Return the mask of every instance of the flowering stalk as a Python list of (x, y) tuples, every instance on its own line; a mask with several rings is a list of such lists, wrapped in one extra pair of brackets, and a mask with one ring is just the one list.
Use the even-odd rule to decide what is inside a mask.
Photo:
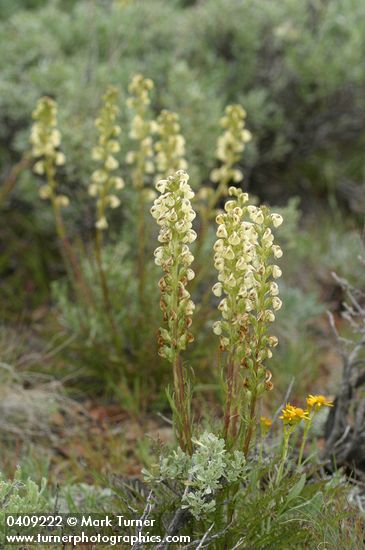
[(280, 277), (281, 271), (278, 266), (272, 264), (272, 257), (278, 258), (283, 255), (279, 246), (273, 244), (274, 239), (270, 225), (277, 227), (283, 222), (279, 214), (271, 214), (269, 208), (265, 206), (258, 208), (247, 204), (249, 195), (234, 187), (229, 187), (229, 195), (235, 198), (226, 202), (225, 212), (217, 215), (217, 240), (214, 246), (214, 263), (218, 273), (218, 281), (213, 288), (213, 293), (221, 299), (218, 308), (221, 312), (222, 319), (213, 324), (213, 330), (220, 338), (220, 348), (227, 353), (226, 399), (224, 418), (224, 435), (227, 442), (232, 445), (237, 439), (243, 446), (243, 450), (247, 455), (254, 427), (257, 401), (266, 390), (272, 390), (271, 373), (264, 366), (264, 362), (272, 356), (271, 348), (276, 346), (278, 342), (277, 338), (268, 334), (268, 327), (275, 319), (274, 311), (280, 309), (281, 301), (278, 297), (278, 286), (272, 279)]
[(120, 150), (120, 146), (119, 142), (116, 138), (120, 135), (121, 129), (116, 120), (119, 110), (116, 104), (117, 102), (119, 93), (116, 87), (110, 86), (103, 97), (103, 104), (98, 117), (94, 123), (99, 132), (98, 143), (92, 150), (92, 159), (99, 163), (99, 169), (94, 171), (91, 178), (92, 182), (89, 187), (89, 194), (97, 199), (97, 219), (95, 225), (97, 229), (101, 232), (108, 228), (108, 222), (106, 216), (107, 208), (117, 208), (120, 204), (120, 198), (113, 192), (123, 189), (125, 185), (122, 178), (113, 175), (114, 171), (118, 169), (119, 163), (115, 156)]
[[(245, 127), (246, 112), (240, 104), (234, 104), (226, 107), (224, 116), (220, 120), (220, 125), (224, 130), (222, 134), (218, 137), (216, 149), (216, 158), (221, 162), (221, 166), (212, 170), (210, 176), (212, 181), (217, 185), (214, 191), (205, 187), (198, 193), (202, 197), (206, 197), (207, 205), (203, 203), (200, 209), (201, 218), (200, 221), (199, 240), (196, 252), (198, 257), (204, 243), (204, 239), (208, 226), (209, 222), (213, 216), (217, 205), (222, 198), (228, 195), (228, 187), (231, 182), (238, 184), (243, 180), (243, 175), (242, 171), (236, 168), (236, 164), (240, 161), (247, 142), (251, 140), (251, 134)], [(201, 278), (198, 275), (197, 280)]]
[(296, 407), (288, 403), (282, 411), (280, 418), (283, 421), (284, 429), (283, 437), (282, 454), (277, 474), (276, 483), (278, 485), (282, 478), (284, 469), (288, 454), (290, 437), (294, 432), (303, 419), (306, 423), (307, 426), (309, 423), (309, 415), (308, 411), (303, 409), (299, 407)]
[(243, 180), (243, 173), (238, 169), (234, 167), (240, 160), (246, 144), (252, 138), (251, 134), (245, 127), (246, 112), (240, 104), (228, 105), (225, 110), (225, 114), (220, 120), (220, 124), (224, 131), (222, 135), (218, 137), (216, 153), (217, 159), (222, 163), (220, 167), (212, 170), (211, 175), (211, 180), (218, 185), (210, 201), (208, 209), (210, 212), (215, 206), (221, 197), (228, 195), (228, 186), (230, 182), (239, 183)]
[(272, 420), (269, 418), (261, 415), (260, 420), (260, 435), (259, 456), (259, 461), (261, 464), (263, 455), (264, 440), (273, 424)]
[(152, 135), (156, 130), (156, 123), (149, 118), (150, 93), (153, 88), (153, 83), (151, 79), (144, 78), (140, 73), (133, 76), (128, 89), (130, 96), (127, 100), (127, 106), (133, 112), (133, 117), (129, 137), (137, 142), (137, 148), (128, 152), (126, 158), (126, 162), (133, 166), (132, 177), (134, 186), (138, 192), (138, 259), (137, 263), (139, 283), (139, 295), (140, 303), (143, 307), (145, 301), (144, 297), (145, 275), (145, 204), (146, 200), (145, 179), (145, 175), (154, 174), (153, 149)]
[(325, 396), (321, 395), (309, 395), (306, 400), (307, 402), (308, 412), (309, 418), (305, 425), (303, 435), (302, 441), (299, 453), (298, 462), (298, 467), (299, 469), (302, 463), (303, 455), (309, 432), (311, 428), (313, 420), (316, 415), (320, 409), (324, 406), (328, 407), (332, 407), (333, 405), (332, 401), (328, 400)]
[(184, 157), (185, 153), (185, 139), (180, 133), (180, 129), (179, 118), (177, 114), (163, 109), (157, 120), (157, 129), (159, 137), (155, 145), (156, 155), (156, 165), (158, 172), (157, 180), (159, 180), (173, 174), (178, 170), (187, 170), (187, 163)]
[(68, 197), (62, 194), (58, 194), (57, 189), (56, 173), (57, 167), (65, 164), (66, 157), (59, 149), (61, 142), (61, 134), (57, 126), (57, 104), (52, 98), (44, 97), (39, 100), (35, 109), (32, 114), (34, 121), (31, 131), (30, 141), (32, 145), (32, 156), (37, 160), (34, 165), (33, 170), (37, 175), (45, 176), (47, 183), (40, 187), (39, 194), (42, 199), (50, 200), (54, 214), (57, 234), (60, 242), (62, 256), (63, 256), (66, 268), (69, 273), (71, 281), (73, 281), (77, 292), (81, 292), (82, 296), (89, 302), (91, 301), (90, 293), (82, 275), (76, 256), (68, 239), (62, 216), (62, 208), (68, 206), (69, 202)]
[(99, 132), (98, 143), (92, 150), (92, 156), (93, 160), (99, 163), (99, 168), (93, 172), (91, 179), (92, 181), (89, 187), (89, 194), (96, 199), (97, 217), (95, 225), (96, 229), (95, 249), (98, 268), (103, 296), (105, 307), (114, 335), (118, 334), (113, 316), (107, 279), (102, 259), (103, 233), (108, 227), (108, 223), (106, 213), (108, 208), (117, 208), (120, 204), (120, 198), (114, 193), (124, 188), (124, 182), (122, 178), (114, 175), (115, 170), (119, 167), (119, 163), (113, 155), (120, 151), (120, 145), (117, 139), (121, 131), (120, 125), (116, 124), (116, 120), (119, 110), (116, 104), (118, 97), (118, 89), (112, 86), (110, 86), (103, 97), (103, 105), (97, 118), (95, 124)]
[(162, 268), (164, 274), (159, 283), (161, 294), (160, 306), (162, 310), (166, 328), (160, 328), (158, 341), (159, 345), (159, 354), (167, 359), (173, 366), (175, 423), (179, 443), (181, 448), (191, 454), (192, 450), (189, 389), (181, 358), (181, 353), (194, 338), (189, 330), (192, 320), (192, 315), (195, 307), (186, 288), (189, 281), (194, 278), (194, 273), (190, 266), (194, 259), (188, 246), (196, 240), (196, 234), (192, 227), (192, 222), (196, 215), (192, 208), (190, 200), (194, 194), (188, 182), (189, 174), (180, 170), (166, 180), (162, 180), (157, 183), (155, 188), (162, 194), (155, 200), (151, 212), (160, 227), (160, 231), (158, 239), (161, 244), (155, 251), (155, 263)]
[(282, 448), (282, 453), (277, 474), (276, 480), (276, 484), (279, 485), (283, 475), (285, 464), (286, 463), (289, 449), (289, 441), (292, 434), (295, 428), (291, 427), (287, 427), (285, 426), (284, 428)]

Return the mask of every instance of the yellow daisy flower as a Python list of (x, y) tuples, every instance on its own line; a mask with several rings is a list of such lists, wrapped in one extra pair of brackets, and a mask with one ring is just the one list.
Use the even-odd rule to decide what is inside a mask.
[(289, 424), (298, 423), (302, 420), (309, 420), (309, 415), (308, 411), (303, 409), (299, 407), (296, 407), (288, 403), (282, 411), (282, 415), (280, 417), (281, 420), (283, 420), (284, 424)]
[(270, 418), (263, 416), (260, 417), (260, 422), (262, 426), (268, 429), (272, 426), (272, 420)]
[(323, 406), (331, 407), (333, 406), (333, 402), (322, 395), (313, 395), (309, 394), (306, 400), (307, 402), (308, 408), (311, 409), (316, 408), (317, 410), (321, 408)]

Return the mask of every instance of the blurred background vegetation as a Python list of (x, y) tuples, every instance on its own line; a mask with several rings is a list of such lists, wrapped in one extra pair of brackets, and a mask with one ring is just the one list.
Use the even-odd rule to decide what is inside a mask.
[[(94, 123), (102, 95), (109, 84), (115, 84), (122, 90), (121, 105), (125, 103), (129, 79), (138, 71), (156, 82), (151, 104), (155, 117), (163, 107), (178, 112), (186, 143), (192, 187), (197, 190), (209, 181), (209, 173), (215, 165), (215, 143), (220, 131), (218, 121), (228, 103), (241, 103), (247, 111), (247, 127), (253, 134), (242, 161), (243, 187), (284, 214), (286, 223), (279, 237), (284, 250), (282, 295), (284, 306), (277, 325), (281, 345), (272, 362), (278, 404), (294, 377), (296, 393), (335, 388), (339, 364), (332, 351), (325, 310), (341, 311), (342, 293), (331, 276), (332, 270), (364, 289), (363, 269), (356, 259), (362, 250), (361, 232), (365, 207), (365, 69), (364, 0), (123, 0), (2, 0), (0, 7), (1, 56), (0, 61), (0, 253), (1, 361), (5, 365), (2, 404), (7, 422), (0, 429), (8, 450), (2, 458), (2, 466), (11, 470), (39, 427), (38, 418), (46, 415), (50, 423), (38, 429), (37, 442), (47, 447), (57, 475), (71, 464), (74, 479), (84, 480), (80, 464), (91, 464), (96, 471), (106, 466), (135, 473), (136, 463), (146, 458), (146, 450), (138, 443), (141, 429), (138, 421), (118, 439), (110, 436), (127, 410), (135, 414), (136, 394), (144, 412), (167, 407), (163, 389), (170, 374), (163, 361), (155, 359), (155, 334), (159, 324), (157, 274), (151, 273), (148, 290), (155, 313), (148, 334), (139, 333), (138, 314), (133, 307), (136, 292), (128, 256), (135, 239), (127, 168), (120, 154), (121, 172), (127, 183), (122, 208), (114, 212), (105, 255), (112, 291), (115, 314), (131, 347), (140, 351), (131, 358), (136, 383), (130, 399), (114, 379), (107, 384), (107, 397), (102, 406), (94, 398), (102, 397), (107, 366), (118, 365), (101, 319), (89, 319), (88, 338), (80, 329), (72, 300), (68, 295), (49, 205), (38, 197), (38, 183), (27, 165), (31, 113), (40, 96), (48, 95), (58, 101), (62, 146), (68, 161), (59, 174), (60, 187), (73, 199), (65, 214), (72, 239), (87, 242), (94, 223), (93, 200), (86, 194), (92, 168), (90, 152), (96, 138)], [(199, 391), (208, 396), (217, 381), (218, 373), (212, 375), (212, 363), (216, 364), (216, 339), (210, 335), (209, 321), (191, 357)], [(37, 387), (48, 396), (53, 379), (67, 388), (63, 399), (56, 386), (57, 399), (41, 399), (44, 411), (35, 411), (27, 442), (15, 430), (24, 417), (24, 399), (14, 400), (20, 389)], [(110, 441), (101, 460), (100, 444), (73, 432), (65, 444), (64, 435), (74, 423), (69, 417), (91, 419), (91, 430)], [(122, 152), (129, 150), (128, 121), (122, 108)], [(149, 420), (152, 433), (161, 427)], [(75, 404), (68, 402), (70, 387)], [(215, 278), (208, 274), (206, 288)], [(145, 375), (153, 371), (153, 383)], [(149, 344), (141, 348), (141, 339)], [(107, 420), (108, 428), (99, 428)]]
[[(39, 97), (48, 94), (61, 104), (60, 119), (64, 148), (68, 161), (62, 179), (63, 185), (70, 188), (76, 198), (71, 216), (73, 222), (84, 229), (90, 225), (90, 201), (84, 192), (90, 175), (90, 147), (95, 137), (93, 122), (100, 98), (108, 83), (118, 84), (125, 93), (131, 74), (142, 71), (156, 83), (153, 105), (156, 114), (163, 106), (179, 113), (187, 146), (193, 185), (198, 188), (207, 178), (214, 161), (214, 144), (219, 131), (217, 120), (228, 102), (241, 102), (248, 112), (248, 126), (254, 136), (243, 160), (247, 188), (262, 199), (282, 204), (292, 195), (301, 196), (301, 207), (308, 214), (331, 207), (359, 221), (364, 210), (364, 69), (365, 39), (361, 23), (365, 15), (365, 4), (360, 0), (318, 0), (298, 1), (211, 0), (196, 2), (151, 0), (147, 2), (79, 1), (4, 0), (0, 6), (2, 53), (0, 64), (0, 162), (2, 179), (6, 179), (11, 168), (28, 148), (30, 114)], [(17, 246), (7, 247), (7, 255), (1, 264), (2, 280), (10, 278), (20, 291), (11, 300), (11, 309), (22, 309), (25, 301), (34, 305), (42, 303), (47, 293), (47, 285), (58, 266), (53, 264), (49, 236), (53, 226), (46, 206), (39, 203), (33, 177), (27, 171), (3, 206), (1, 229), (3, 240), (13, 239)]]

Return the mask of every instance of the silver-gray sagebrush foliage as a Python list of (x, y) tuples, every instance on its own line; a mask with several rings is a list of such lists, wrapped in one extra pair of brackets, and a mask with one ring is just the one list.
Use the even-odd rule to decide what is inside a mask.
[(216, 510), (216, 495), (221, 489), (244, 479), (246, 474), (245, 463), (245, 458), (242, 452), (236, 450), (232, 452), (227, 450), (224, 441), (212, 433), (205, 432), (197, 439), (193, 439), (194, 449), (191, 457), (179, 448), (161, 459), (156, 472), (143, 471), (146, 481), (153, 483), (177, 482), (183, 492), (181, 499), (182, 508), (188, 510), (197, 520)]

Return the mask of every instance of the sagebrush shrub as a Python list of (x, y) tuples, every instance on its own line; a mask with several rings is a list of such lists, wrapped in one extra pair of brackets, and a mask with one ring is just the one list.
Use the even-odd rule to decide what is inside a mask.
[(40, 486), (30, 479), (22, 480), (22, 471), (18, 468), (15, 473), (14, 480), (5, 480), (0, 473), (0, 542), (3, 548), (7, 550), (15, 546), (5, 544), (5, 514), (23, 514), (35, 512), (40, 513), (49, 511), (49, 499), (45, 493), (47, 481), (43, 479)]

